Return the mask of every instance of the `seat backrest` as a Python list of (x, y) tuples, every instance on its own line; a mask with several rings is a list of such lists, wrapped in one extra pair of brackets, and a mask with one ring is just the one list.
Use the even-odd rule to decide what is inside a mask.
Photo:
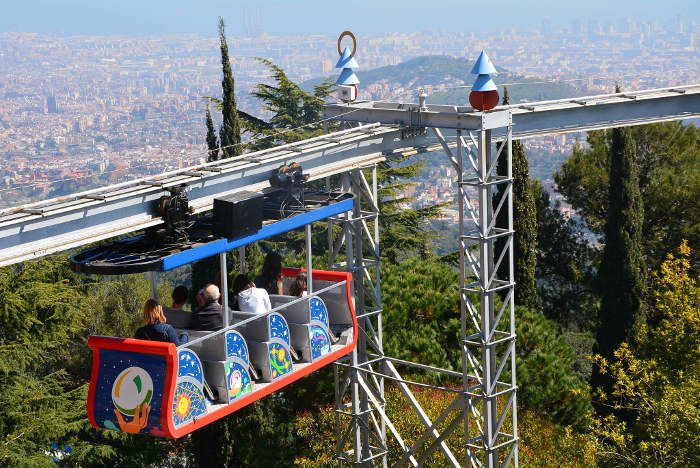
[(180, 309), (168, 309), (164, 311), (166, 317), (167, 323), (178, 329), (189, 329), (192, 322), (192, 318), (193, 314), (190, 312), (184, 311)]
[(276, 308), (280, 305), (290, 302), (298, 298), (295, 296), (284, 295), (270, 294), (269, 297), (271, 302), (272, 308)]
[[(279, 311), (289, 323), (304, 324), (308, 324), (310, 321), (308, 298), (306, 299), (284, 308)], [(288, 296), (292, 298), (292, 300), (300, 298)]]

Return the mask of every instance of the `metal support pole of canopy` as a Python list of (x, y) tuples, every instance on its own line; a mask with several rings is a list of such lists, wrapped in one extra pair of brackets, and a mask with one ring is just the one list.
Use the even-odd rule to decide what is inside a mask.
[(151, 297), (157, 301), (159, 300), (157, 287), (158, 281), (158, 272), (154, 271), (151, 271), (146, 273), (147, 278), (149, 282), (151, 291)]
[(307, 280), (307, 290), (310, 295), (313, 291), (313, 289), (312, 280), (313, 282), (312, 273), (313, 266), (312, 261), (312, 251), (311, 228), (311, 224), (307, 224), (305, 227), (306, 247), (306, 258)]
[(223, 316), (223, 324), (224, 328), (229, 327), (228, 298), (228, 273), (227, 268), (226, 251), (219, 254), (221, 281), (222, 306)]
[(239, 273), (241, 274), (245, 273), (246, 267), (246, 257), (245, 246), (243, 246), (238, 248), (239, 266)]

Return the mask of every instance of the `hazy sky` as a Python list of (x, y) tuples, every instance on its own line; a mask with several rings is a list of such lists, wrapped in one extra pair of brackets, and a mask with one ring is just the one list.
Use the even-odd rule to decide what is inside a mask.
[(573, 18), (580, 18), (584, 23), (591, 17), (615, 22), (623, 16), (640, 21), (654, 20), (662, 24), (680, 14), (685, 21), (700, 22), (700, 0), (501, 0), (492, 2), (488, 0), (380, 0), (330, 1), (308, 0), (300, 1), (262, 0), (0, 0), (0, 32), (25, 31), (73, 35), (84, 34), (117, 34), (140, 35), (182, 33), (216, 34), (216, 18), (221, 14), (227, 20), (229, 35), (243, 34), (246, 14), (250, 17), (258, 16), (260, 29), (272, 35), (309, 34), (334, 34), (347, 28), (361, 34), (400, 31), (479, 31), (515, 27), (519, 29), (539, 29), (543, 17), (550, 17), (556, 29), (557, 22), (568, 28)]

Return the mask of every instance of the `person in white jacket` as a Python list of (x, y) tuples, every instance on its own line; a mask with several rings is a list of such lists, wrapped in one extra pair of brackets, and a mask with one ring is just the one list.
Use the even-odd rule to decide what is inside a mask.
[(239, 274), (235, 279), (233, 284), (232, 291), (237, 302), (237, 309), (242, 312), (250, 312), (258, 314), (262, 314), (270, 311), (272, 307), (268, 293), (265, 289), (256, 287), (254, 283), (250, 280), (246, 274)]

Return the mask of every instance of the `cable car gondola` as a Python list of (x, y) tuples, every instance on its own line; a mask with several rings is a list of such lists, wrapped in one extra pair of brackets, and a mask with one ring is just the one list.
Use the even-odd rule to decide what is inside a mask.
[[(168, 322), (179, 330), (187, 330), (191, 339), (178, 347), (173, 343), (114, 337), (91, 336), (88, 341), (93, 359), (87, 406), (88, 419), (94, 427), (173, 438), (179, 438), (286, 386), (351, 352), (356, 346), (358, 329), (353, 303), (351, 273), (311, 269), (311, 252), (307, 252), (308, 297), (271, 295), (272, 310), (262, 315), (233, 311), (223, 316), (224, 328), (216, 331), (188, 330), (191, 314), (187, 312), (167, 316)], [(220, 256), (222, 269), (222, 292), (226, 290), (225, 252), (307, 225), (307, 236), (312, 223), (352, 210), (352, 194), (299, 191), (300, 182), (276, 175), (272, 188), (262, 196), (266, 222), (258, 227), (245, 226), (238, 237), (217, 237), (213, 232), (221, 229), (206, 221), (189, 219), (185, 189), (174, 189), (155, 209), (165, 217), (165, 228), (83, 251), (71, 257), (71, 269), (88, 274), (122, 274), (166, 271), (216, 255)], [(282, 271), (286, 287), (301, 270), (286, 268)], [(227, 294), (223, 293), (223, 310), (228, 310)]]

